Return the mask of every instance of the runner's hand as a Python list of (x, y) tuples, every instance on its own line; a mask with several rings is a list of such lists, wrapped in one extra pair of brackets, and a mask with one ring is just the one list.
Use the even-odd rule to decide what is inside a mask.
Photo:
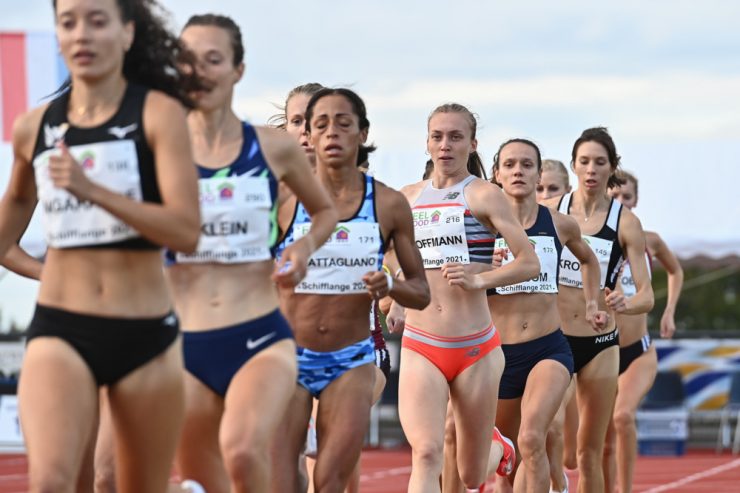
[(280, 288), (293, 288), (306, 276), (308, 258), (310, 257), (311, 250), (305, 236), (289, 246), (284, 250), (280, 259), (276, 264), (272, 275), (272, 279)]
[(62, 141), (56, 145), (60, 152), (49, 157), (49, 176), (55, 187), (63, 189), (67, 191), (76, 197), (81, 200), (89, 200), (92, 190), (96, 185), (87, 178), (81, 166), (70, 153), (68, 147)]
[(609, 316), (607, 312), (599, 309), (595, 301), (591, 303), (587, 304), (586, 311), (586, 321), (591, 324), (592, 327), (595, 331), (600, 332), (606, 328), (608, 324), (608, 320)]
[(499, 268), (502, 266), (503, 260), (508, 259), (509, 249), (507, 248), (494, 248), (491, 266), (492, 265), (493, 270)]
[(660, 324), (660, 334), (662, 338), (667, 339), (672, 338), (676, 330), (675, 322), (673, 313), (666, 310), (663, 314)]
[(402, 306), (395, 302), (393, 302), (389, 311), (386, 317), (386, 324), (390, 333), (400, 333), (404, 330), (405, 326), (405, 310)]
[(471, 290), (480, 289), (479, 283), (480, 283), (479, 279), (475, 273), (476, 267), (469, 267), (470, 264), (466, 265), (459, 263), (447, 263), (442, 266), (441, 271), (444, 278), (447, 279), (450, 286), (459, 286), (466, 290)]
[(626, 299), (623, 294), (619, 291), (613, 291), (607, 287), (605, 290), (606, 297), (605, 300), (608, 307), (612, 310), (617, 313), (621, 313), (625, 311), (627, 307), (626, 304)]
[(369, 296), (373, 299), (377, 299), (378, 300), (390, 294), (387, 277), (385, 271), (381, 270), (382, 271), (374, 271), (366, 273), (362, 278), (367, 288)]

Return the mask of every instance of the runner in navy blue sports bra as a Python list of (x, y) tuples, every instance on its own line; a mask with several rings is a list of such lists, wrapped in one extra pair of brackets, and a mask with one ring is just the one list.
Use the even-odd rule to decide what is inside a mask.
[[(514, 483), (517, 489), (524, 484), (536, 491), (547, 491), (549, 484), (549, 468), (545, 443), (548, 429), (567, 390), (573, 370), (573, 357), (568, 343), (561, 330), (557, 305), (559, 264), (564, 244), (574, 251), (583, 268), (587, 285), (584, 292), (592, 302), (586, 316), (597, 330), (606, 322), (606, 313), (596, 310), (596, 299), (599, 293), (597, 260), (582, 238), (576, 221), (536, 203), (536, 190), (541, 171), (540, 149), (527, 139), (513, 139), (502, 144), (494, 160), (494, 178), (501, 187), (517, 218), (525, 228), (529, 242), (540, 260), (540, 272), (536, 277), (521, 283), (496, 288), (495, 293), (489, 291), (488, 303), (492, 318), (500, 331), (506, 363), (499, 390), (497, 425), (505, 436), (528, 437), (526, 446), (521, 447), (522, 465), (517, 471)], [(496, 246), (505, 266), (513, 260), (504, 238), (497, 238)]]
[[(283, 131), (253, 126), (239, 120), (232, 109), (232, 90), (244, 69), (240, 30), (231, 18), (214, 15), (192, 16), (180, 37), (198, 60), (202, 73), (215, 87), (197, 97), (195, 109), (187, 117), (199, 174), (199, 194), (202, 217), (198, 247), (194, 253), (171, 253), (167, 274), (182, 327), (187, 399), (185, 427), (176, 458), (180, 475), (200, 482), (207, 491), (245, 491), (245, 484), (257, 491), (268, 491), (270, 465), (269, 452), (275, 433), (286, 410), (295, 385), (296, 371), (295, 346), (292, 330), (281, 313), (275, 283), (293, 286), (301, 277), (314, 245), (322, 243), (333, 229), (336, 217), (328, 198), (312, 174), (304, 153)], [(273, 256), (277, 241), (278, 181), (305, 203), (315, 220), (303, 239), (283, 254), (291, 265), (278, 267)], [(217, 425), (202, 427), (205, 418)]]

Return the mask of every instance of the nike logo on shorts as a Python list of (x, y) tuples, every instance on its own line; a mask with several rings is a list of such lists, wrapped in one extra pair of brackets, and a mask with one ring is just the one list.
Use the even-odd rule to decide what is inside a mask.
[(276, 335), (276, 332), (272, 332), (255, 340), (249, 339), (247, 340), (246, 345), (247, 350), (252, 350), (258, 347), (272, 338)]

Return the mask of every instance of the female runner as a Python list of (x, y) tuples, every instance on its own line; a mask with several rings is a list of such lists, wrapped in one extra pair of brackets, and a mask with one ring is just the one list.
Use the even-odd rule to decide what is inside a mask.
[[(545, 442), (548, 428), (563, 399), (573, 370), (573, 358), (567, 341), (559, 327), (559, 315), (557, 309), (557, 274), (562, 246), (567, 247), (580, 263), (584, 274), (585, 317), (595, 331), (604, 329), (607, 313), (598, 309), (599, 269), (596, 258), (582, 238), (576, 220), (537, 204), (535, 195), (541, 173), (539, 148), (526, 139), (512, 139), (501, 146), (494, 159), (494, 178), (501, 187), (515, 214), (523, 226), (540, 261), (541, 271), (534, 279), (514, 285), (499, 287), (488, 298), (492, 318), (500, 332), (506, 364), (500, 385), (497, 418), (497, 426), (505, 436), (517, 437), (517, 447), (523, 459), (514, 484), (514, 491), (542, 492), (549, 488), (549, 470)], [(496, 242), (496, 248), (507, 249), (506, 241), (500, 238)]]
[[(358, 155), (364, 147), (369, 128), (364, 102), (349, 89), (325, 89), (313, 95), (307, 107), (306, 120), (311, 143), (315, 150), (317, 175), (332, 197), (342, 219), (330, 239), (310, 258), (307, 278), (294, 289), (281, 289), (281, 306), (294, 329), (298, 346), (298, 384), (284, 421), (287, 438), (276, 445), (275, 451), (282, 468), (273, 476), (273, 492), (296, 491), (296, 466), (305, 439), (313, 398), (319, 398), (317, 418), (318, 449), (313, 478), (314, 490), (318, 493), (343, 491), (360, 454), (373, 397), (375, 351), (367, 330), (371, 301), (389, 295), (402, 303), (422, 309), (429, 301), (429, 293), (420, 257), (414, 245), (410, 210), (401, 195), (358, 170)], [(280, 248), (288, 247), (304, 235), (312, 220), (302, 204), (292, 199), (281, 210), (281, 226), (286, 235)], [(406, 277), (404, 281), (393, 282), (390, 275), (380, 270), (386, 245), (392, 241)], [(279, 266), (285, 265), (287, 259), (281, 256)]]
[[(412, 469), (409, 487), (410, 492), (439, 492), (439, 477), (442, 470), (444, 432), (448, 398), (452, 404), (457, 434), (457, 458), (459, 475), (468, 491), (479, 491), (486, 477), (490, 444), (494, 426), (499, 381), (504, 365), (499, 336), (491, 321), (484, 288), (512, 284), (534, 277), (539, 271), (538, 261), (500, 189), (473, 174), (483, 175), (481, 163), (476, 151), (476, 119), (468, 109), (459, 104), (447, 104), (434, 109), (428, 120), (427, 149), (435, 165), (430, 179), (408, 186), (402, 190), (413, 209), (416, 243), (422, 254), (432, 294), (432, 303), (423, 310), (411, 309), (407, 312), (402, 347), (399, 394), (399, 412), (403, 429), (412, 448)], [(516, 258), (510, 265), (489, 273), (496, 231), (505, 237)], [(404, 315), (400, 306), (394, 303), (389, 314), (389, 325), (395, 325)]]
[[(176, 461), (181, 476), (200, 482), (209, 493), (227, 492), (268, 491), (270, 478), (270, 445), (293, 392), (296, 375), (295, 347), (292, 331), (278, 309), (279, 302), (274, 283), (290, 288), (302, 278), (315, 245), (320, 245), (334, 229), (336, 214), (324, 189), (317, 182), (303, 153), (288, 135), (274, 129), (255, 127), (239, 120), (232, 108), (234, 87), (244, 74), (244, 51), (239, 27), (228, 17), (210, 14), (190, 17), (180, 37), (184, 44), (195, 56), (198, 74), (208, 89), (195, 95), (196, 107), (187, 117), (200, 178), (201, 236), (197, 250), (191, 254), (173, 254), (167, 274), (184, 333), (183, 341), (186, 373), (186, 419)], [(291, 267), (276, 271), (272, 251), (278, 236), (276, 220), (278, 181), (283, 183), (299, 198), (313, 217), (312, 227), (303, 238), (284, 250), (281, 256)]]
[[(620, 354), (618, 388), (614, 412), (607, 435), (604, 466), (605, 482), (609, 491), (614, 491), (615, 482), (618, 482), (620, 493), (632, 492), (632, 481), (637, 449), (637, 438), (635, 418), (638, 405), (651, 387), (657, 372), (657, 355), (647, 330), (647, 314), (631, 315), (618, 314), (617, 321), (620, 331)], [(666, 270), (668, 279), (668, 296), (665, 310), (661, 318), (660, 327), (661, 337), (671, 338), (675, 330), (674, 314), (683, 282), (683, 271), (677, 259), (657, 233), (646, 230), (647, 263), (650, 268), (652, 258), (657, 258)], [(619, 176), (625, 182), (611, 189), (609, 194), (631, 210), (638, 204), (638, 180), (632, 174), (622, 171)], [(625, 298), (635, 296), (635, 285), (629, 262), (625, 262), (620, 280), (620, 286)]]
[(570, 192), (572, 188), (570, 185), (568, 172), (564, 165), (561, 161), (549, 159), (542, 160), (542, 167), (540, 177), (536, 189), (536, 196), (538, 203), (553, 197), (558, 197)]
[(14, 130), (14, 164), (9, 186), (0, 208), (0, 252), (4, 253), (27, 225), (38, 197), (42, 205), (48, 247), (35, 314), (27, 332), (28, 342), (19, 385), (20, 412), (29, 460), (30, 491), (68, 492), (90, 489), (92, 466), (85, 463), (94, 442), (98, 410), (98, 388), (107, 385), (116, 437), (117, 486), (120, 492), (160, 492), (165, 490), (183, 417), (182, 363), (177, 320), (172, 312), (161, 264), (160, 244), (177, 251), (191, 251), (196, 247), (199, 225), (196, 178), (182, 105), (191, 79), (180, 71), (183, 62), (177, 39), (165, 29), (152, 0), (58, 0), (54, 2), (57, 38), (71, 78), (55, 100), (18, 118)]
[[(578, 492), (599, 493), (606, 490), (601, 466), (606, 432), (613, 409), (616, 393), (618, 370), (618, 331), (614, 319), (614, 313), (638, 314), (647, 312), (652, 307), (653, 297), (644, 257), (645, 245), (644, 235), (639, 219), (607, 195), (608, 186), (620, 183), (615, 173), (619, 164), (619, 158), (612, 138), (604, 128), (592, 128), (584, 131), (574, 144), (572, 152), (572, 167), (578, 179), (578, 190), (565, 195), (559, 201), (559, 211), (576, 219), (587, 242), (596, 255), (600, 266), (600, 286), (603, 290), (603, 296), (599, 296), (599, 309), (610, 311), (605, 332), (594, 337), (591, 326), (585, 318), (586, 309), (580, 263), (566, 247), (560, 262), (558, 303), (562, 327), (570, 344), (574, 359), (574, 372), (577, 376), (577, 392), (580, 421), (577, 438), (577, 458), (580, 475)], [(627, 299), (615, 289), (620, 268), (625, 255), (634, 260), (632, 265), (637, 291), (634, 297)]]
[[(567, 492), (568, 485), (563, 466), (573, 469), (577, 468), (576, 453), (576, 438), (578, 426), (578, 414), (575, 396), (575, 380), (571, 378), (571, 382), (566, 393), (562, 404), (550, 426), (546, 443), (548, 459), (550, 467), (551, 489), (552, 493)], [(559, 160), (545, 159), (542, 163), (542, 172), (537, 187), (537, 202), (541, 203), (553, 197), (559, 197), (572, 190), (569, 180), (569, 174), (563, 163)]]
[(313, 168), (315, 165), (315, 155), (313, 147), (310, 145), (306, 128), (305, 116), (308, 103), (312, 96), (319, 91), (324, 88), (321, 84), (315, 83), (307, 83), (296, 87), (291, 90), (286, 98), (285, 104), (282, 108), (280, 113), (270, 118), (268, 124), (280, 129), (284, 130), (296, 140), (304, 151), (310, 162)]
[[(320, 83), (308, 83), (295, 87), (290, 91), (280, 114), (273, 116), (270, 120), (270, 124), (287, 131), (302, 147), (311, 162), (312, 167), (315, 166), (315, 152), (308, 139), (305, 122), (305, 116), (308, 103), (313, 95), (324, 88)], [(381, 395), (390, 372), (390, 358), (382, 331), (379, 316), (377, 300), (372, 307), (370, 317), (370, 328), (374, 343), (376, 359), (375, 386), (373, 393), (373, 403), (377, 402)], [(315, 417), (318, 404), (318, 400), (314, 399), (312, 415), (310, 419), (305, 453), (306, 457), (306, 472), (309, 484), (308, 492), (312, 491), (311, 479), (315, 465), (316, 449), (316, 434)], [(360, 462), (358, 461), (350, 477), (346, 491), (350, 493), (359, 492), (360, 468)], [(364, 158), (367, 166), (367, 152), (359, 152), (358, 161)], [(365, 173), (368, 168), (360, 163), (359, 169)]]

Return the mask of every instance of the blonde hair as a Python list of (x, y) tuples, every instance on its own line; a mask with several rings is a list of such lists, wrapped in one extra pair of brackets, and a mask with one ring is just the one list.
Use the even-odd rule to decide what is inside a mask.
[(569, 175), (566, 167), (562, 161), (551, 159), (544, 159), (542, 162), (542, 172), (551, 171), (560, 174), (564, 182), (565, 186), (564, 188), (567, 189), (570, 187), (569, 179)]
[(280, 112), (272, 116), (268, 120), (268, 125), (284, 130), (285, 130), (287, 123), (287, 106), (290, 99), (299, 94), (304, 94), (310, 97), (317, 93), (325, 87), (318, 83), (308, 83), (306, 84), (300, 85), (292, 89), (287, 96), (283, 106), (276, 105)]

